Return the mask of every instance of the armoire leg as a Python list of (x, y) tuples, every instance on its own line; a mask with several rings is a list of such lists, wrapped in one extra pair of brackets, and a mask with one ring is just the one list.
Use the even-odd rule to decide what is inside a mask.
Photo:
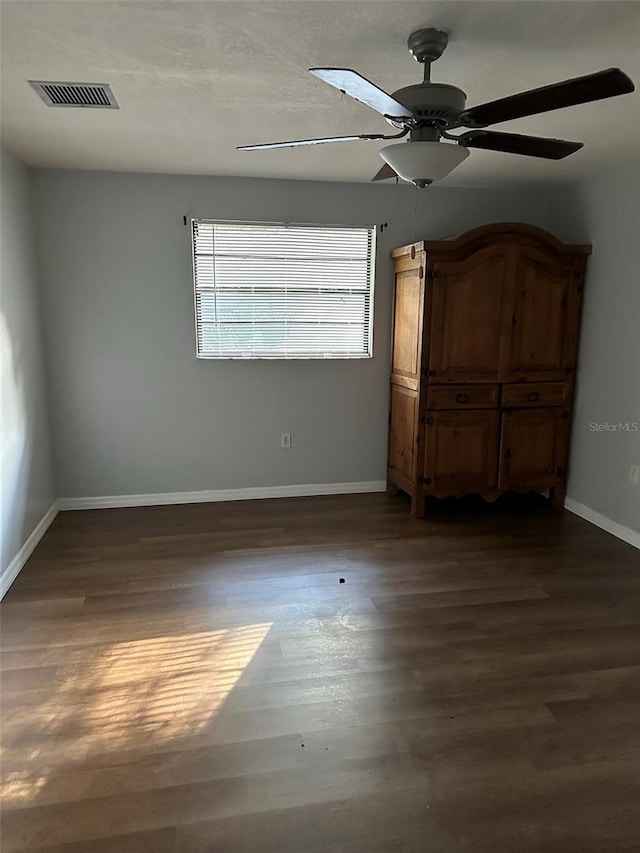
[(389, 479), (387, 481), (387, 487), (386, 491), (387, 495), (392, 497), (397, 496), (398, 492), (398, 486)]
[(549, 500), (551, 508), (556, 509), (563, 509), (566, 495), (566, 489), (562, 486), (551, 487), (549, 491)]
[(411, 516), (415, 518), (423, 518), (425, 515), (425, 511), (426, 499), (425, 495), (421, 492), (416, 491), (412, 496), (411, 505)]

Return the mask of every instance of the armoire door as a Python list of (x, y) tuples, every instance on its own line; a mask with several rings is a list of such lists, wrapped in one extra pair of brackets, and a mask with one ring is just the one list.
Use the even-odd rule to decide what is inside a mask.
[(564, 478), (568, 443), (569, 423), (568, 413), (560, 408), (529, 408), (505, 411), (502, 416), (502, 427), (500, 452), (499, 485), (500, 489), (543, 489), (558, 483)]
[(453, 495), (476, 492), (495, 488), (497, 483), (499, 431), (499, 414), (497, 410), (452, 411), (433, 411), (428, 418), (425, 434), (424, 486), (426, 493)]
[(417, 421), (418, 392), (401, 386), (391, 385), (391, 398), (389, 432), (388, 463), (388, 471), (389, 479), (399, 485), (409, 481), (416, 482), (415, 457)]
[(418, 388), (420, 376), (422, 349), (424, 278), (423, 253), (416, 259), (404, 262), (411, 265), (395, 273), (394, 301), (393, 340), (391, 362), (391, 382), (415, 389)]
[(523, 247), (520, 251), (517, 274), (509, 372), (508, 381), (527, 380), (533, 381), (566, 379), (568, 374), (573, 371), (579, 319), (579, 306), (578, 281), (574, 276), (574, 259), (558, 260), (532, 247)]
[(463, 261), (441, 261), (435, 258), (431, 262), (429, 284), (432, 292), (431, 303), (430, 347), (428, 368), (431, 383), (454, 383), (499, 382), (508, 370), (512, 315), (510, 293), (515, 271), (517, 248), (499, 244), (481, 249)]

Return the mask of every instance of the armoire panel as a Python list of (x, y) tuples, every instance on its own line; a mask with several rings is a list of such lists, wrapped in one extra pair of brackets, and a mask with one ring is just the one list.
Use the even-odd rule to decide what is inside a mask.
[(418, 381), (421, 363), (421, 342), (423, 323), (423, 312), (424, 280), (421, 274), (421, 266), (416, 268), (396, 273), (394, 301), (394, 330), (391, 369), (393, 374)]
[(502, 435), (499, 485), (501, 489), (543, 489), (552, 486), (563, 479), (567, 447), (568, 418), (566, 413), (559, 408), (541, 409), (530, 408), (507, 411), (502, 414)]
[(415, 480), (415, 433), (417, 418), (418, 395), (416, 391), (399, 386), (391, 385), (391, 412), (389, 430), (389, 449), (388, 466), (391, 471), (399, 472), (404, 478)]
[(480, 410), (476, 411), (436, 411), (428, 417), (428, 428), (425, 440), (424, 484), (425, 492), (444, 493), (455, 495), (495, 488), (497, 484), (498, 468), (498, 448), (499, 414), (496, 410)]
[(518, 264), (518, 272), (509, 375), (509, 380), (558, 380), (565, 377), (566, 357), (565, 341), (572, 318), (567, 310), (573, 270), (572, 259), (562, 262), (544, 256), (541, 252), (530, 249), (521, 251)]
[(462, 261), (434, 260), (430, 282), (433, 291), (431, 325), (431, 342), (429, 360), (429, 378), (435, 383), (472, 382), (497, 382), (505, 370), (508, 340), (511, 330), (510, 318), (504, 308), (508, 274), (512, 261), (507, 248), (500, 245), (482, 249)]

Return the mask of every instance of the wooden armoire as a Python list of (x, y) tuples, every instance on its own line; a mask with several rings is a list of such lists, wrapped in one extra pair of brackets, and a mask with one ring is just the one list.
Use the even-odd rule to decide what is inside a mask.
[(478, 494), (491, 501), (507, 491), (548, 491), (552, 507), (564, 504), (569, 435), (585, 263), (592, 246), (564, 244), (551, 234), (526, 224), (489, 224), (449, 239), (417, 242), (392, 251), (395, 273), (388, 459), (388, 486), (391, 493), (399, 488), (412, 496), (412, 515), (424, 516), (426, 496), (437, 498)]

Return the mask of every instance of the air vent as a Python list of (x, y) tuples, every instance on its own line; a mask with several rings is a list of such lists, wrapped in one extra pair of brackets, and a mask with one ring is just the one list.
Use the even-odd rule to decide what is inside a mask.
[(54, 107), (68, 107), (110, 109), (119, 109), (118, 105), (109, 85), (104, 84), (65, 82), (28, 81), (47, 106)]

